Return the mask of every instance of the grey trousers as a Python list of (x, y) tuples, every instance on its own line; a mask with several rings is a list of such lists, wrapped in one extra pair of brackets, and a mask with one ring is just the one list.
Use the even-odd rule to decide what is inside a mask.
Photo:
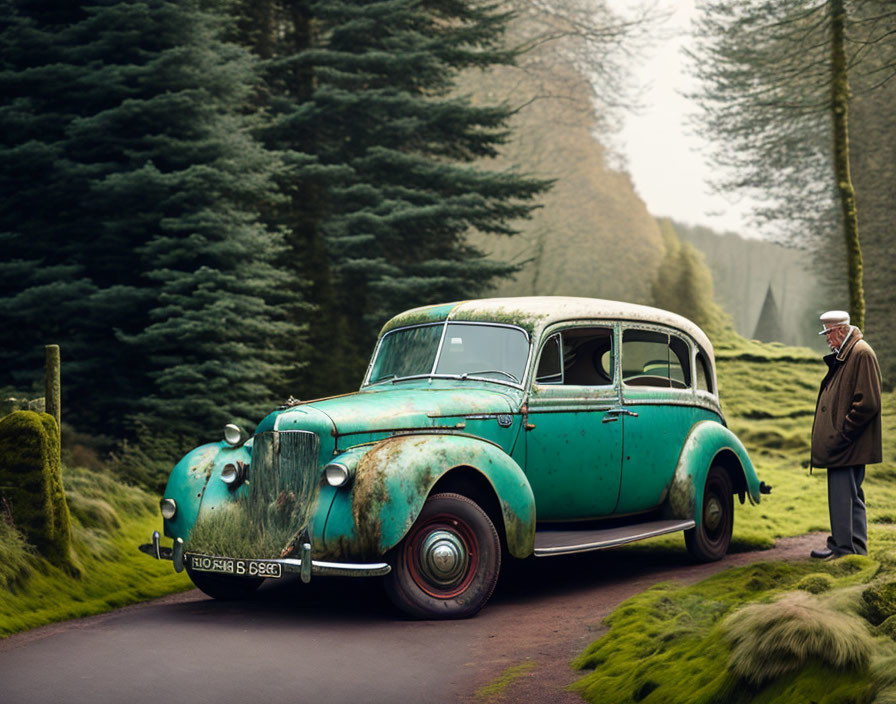
[(867, 531), (865, 499), (861, 485), (864, 478), (865, 465), (828, 468), (827, 477), (829, 511), (831, 526), (831, 535), (827, 540), (827, 547), (837, 554), (856, 554), (867, 555)]

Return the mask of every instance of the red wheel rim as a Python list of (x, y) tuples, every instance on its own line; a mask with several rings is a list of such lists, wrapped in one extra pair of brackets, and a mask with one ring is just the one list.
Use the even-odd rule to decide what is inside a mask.
[(458, 596), (468, 589), (477, 574), (479, 558), (479, 545), (475, 532), (465, 521), (453, 515), (439, 514), (414, 527), (405, 540), (402, 558), (409, 574), (417, 586), (429, 596), (440, 599), (450, 599)]
[(704, 525), (704, 532), (708, 541), (714, 545), (720, 544), (725, 540), (729, 529), (730, 515), (725, 502), (730, 498), (723, 492), (723, 482), (716, 480), (706, 484), (703, 515)]

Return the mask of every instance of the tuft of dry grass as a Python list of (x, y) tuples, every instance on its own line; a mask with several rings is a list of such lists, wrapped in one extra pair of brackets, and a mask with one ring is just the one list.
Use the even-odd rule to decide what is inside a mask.
[(749, 605), (731, 614), (723, 623), (723, 630), (731, 645), (729, 669), (736, 676), (754, 685), (760, 686), (786, 673), (797, 670), (812, 660), (819, 661), (839, 670), (862, 670), (868, 666), (873, 649), (873, 641), (863, 621), (855, 616), (834, 610), (818, 598), (803, 592), (791, 592), (774, 602)]
[(875, 697), (872, 704), (896, 704), (896, 655), (880, 658), (873, 662), (871, 669), (876, 685)]

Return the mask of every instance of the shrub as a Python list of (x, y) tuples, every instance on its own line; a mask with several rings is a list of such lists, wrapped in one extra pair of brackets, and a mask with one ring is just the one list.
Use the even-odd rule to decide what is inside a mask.
[(71, 532), (70, 517), (61, 478), (58, 428), (54, 418), (48, 414), (29, 411), (17, 411), (0, 420), (0, 487), (15, 525), (38, 551), (56, 564), (77, 573), (71, 549)]
[(815, 597), (801, 592), (792, 592), (775, 602), (748, 606), (734, 613), (725, 620), (723, 627), (732, 647), (729, 668), (736, 676), (755, 685), (762, 685), (788, 672), (797, 670), (813, 659), (839, 669), (862, 669), (867, 667), (873, 646), (872, 638), (860, 618), (835, 611)]

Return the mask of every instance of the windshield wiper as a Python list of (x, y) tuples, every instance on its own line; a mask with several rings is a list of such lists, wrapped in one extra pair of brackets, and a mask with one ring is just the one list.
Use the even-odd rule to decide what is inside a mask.
[(519, 379), (514, 375), (510, 373), (503, 370), (493, 369), (495, 370), (482, 370), (464, 373), (461, 377), (461, 379), (466, 379), (471, 376), (482, 374), (487, 374), (494, 373), (501, 374), (513, 380), (517, 384), (521, 383)]
[(419, 379), (423, 378), (427, 378), (431, 376), (431, 374), (418, 374), (416, 375), (412, 375), (400, 377), (395, 377), (395, 375), (392, 375), (393, 378), (391, 380), (393, 384), (400, 381)]

